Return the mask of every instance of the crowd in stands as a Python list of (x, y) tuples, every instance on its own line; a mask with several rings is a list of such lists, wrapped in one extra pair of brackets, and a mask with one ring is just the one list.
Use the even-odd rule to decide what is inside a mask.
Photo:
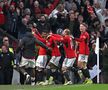
[[(97, 56), (96, 58), (95, 48), (97, 35), (99, 37), (100, 41), (99, 45), (100, 49), (100, 69), (102, 70), (104, 78), (101, 78), (101, 83), (108, 83), (108, 77), (107, 79), (108, 71), (107, 73), (108, 67), (108, 56), (107, 51), (108, 53), (108, 46), (107, 48), (108, 42), (108, 0), (0, 0), (0, 29), (2, 29), (7, 33), (15, 37), (20, 43), (20, 39), (21, 41), (23, 37), (26, 37), (26, 33), (30, 31), (28, 30), (31, 29), (32, 33), (36, 39), (40, 40), (41, 41), (40, 37), (45, 39), (45, 35), (49, 33), (54, 34), (61, 35), (65, 29), (69, 29), (70, 35), (74, 38), (79, 38), (81, 34), (80, 30), (80, 26), (82, 23), (86, 23), (87, 27), (87, 33), (89, 33), (90, 39), (89, 44), (90, 52), (88, 60), (88, 66), (87, 64), (88, 69), (90, 69), (96, 64)], [(56, 83), (58, 84), (65, 83), (61, 71), (57, 71), (59, 72), (53, 73), (57, 76), (55, 82)], [(58, 44), (61, 55), (60, 68), (61, 68), (65, 55), (64, 52), (62, 45), (59, 43), (55, 43)], [(74, 72), (74, 79), (73, 83), (81, 83), (79, 78), (77, 78), (78, 73), (77, 75), (76, 63), (75, 65), (75, 70), (73, 67), (72, 72)], [(6, 48), (4, 44), (2, 44), (0, 48), (2, 48), (0, 49)], [(42, 77), (41, 75), (39, 80), (38, 78), (37, 81), (43, 81)], [(79, 44), (74, 42), (74, 48), (77, 48), (75, 47)], [(22, 79), (20, 83), (24, 84), (24, 79)], [(93, 79), (93, 83), (96, 83), (96, 79), (97, 78)], [(37, 77), (43, 73), (39, 74), (40, 72), (38, 71)], [(36, 57), (39, 56), (37, 52)], [(6, 83), (4, 84), (10, 84), (10, 82)], [(10, 54), (11, 51), (7, 52)], [(12, 70), (9, 71), (12, 73)], [(26, 77), (20, 76), (24, 78)], [(4, 80), (2, 79), (0, 78), (0, 80)], [(34, 34), (35, 32), (37, 35)], [(50, 73), (49, 70), (48, 73)], [(52, 78), (49, 79), (52, 80)], [(2, 50), (1, 51), (3, 54)], [(14, 58), (15, 59), (16, 55)], [(1, 70), (1, 65), (0, 68)]]

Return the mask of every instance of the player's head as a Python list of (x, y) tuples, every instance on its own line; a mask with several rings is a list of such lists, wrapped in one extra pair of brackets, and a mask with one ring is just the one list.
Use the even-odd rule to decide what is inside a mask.
[(80, 26), (80, 30), (81, 32), (85, 32), (87, 30), (88, 26), (86, 23), (81, 23)]
[(69, 29), (65, 29), (63, 32), (63, 35), (70, 35), (70, 30)]
[(48, 34), (47, 32), (42, 32), (42, 36), (43, 38), (47, 38)]

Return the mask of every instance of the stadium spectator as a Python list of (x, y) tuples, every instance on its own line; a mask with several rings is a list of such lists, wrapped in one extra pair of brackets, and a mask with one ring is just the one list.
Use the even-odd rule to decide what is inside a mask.
[(104, 35), (105, 33), (105, 38), (108, 38), (108, 17), (105, 21), (105, 28)]
[(0, 26), (3, 26), (5, 23), (5, 16), (3, 10), (3, 2), (0, 2)]
[[(53, 2), (49, 1), (49, 2), (45, 8), (43, 10), (44, 13), (48, 15), (50, 15), (50, 14), (55, 8), (59, 1), (60, 0), (54, 0)], [(48, 1), (47, 0), (47, 2), (48, 2)]]
[(14, 54), (13, 53), (9, 51), (8, 47), (4, 45), (3, 44), (1, 48), (0, 59), (0, 84), (7, 84), (5, 85), (11, 84), (12, 80), (13, 72), (13, 68)]
[(24, 11), (25, 7), (23, 2), (22, 1), (18, 3), (18, 7), (16, 9), (17, 15), (18, 13), (18, 19), (21, 19), (24, 15)]
[(77, 20), (75, 17), (75, 13), (74, 12), (70, 12), (69, 16), (69, 20), (68, 24), (69, 22), (68, 26), (70, 30), (70, 33), (75, 37), (79, 37), (80, 33), (79, 29), (79, 25), (81, 20), (78, 21), (78, 20), (80, 16), (78, 16)]
[(51, 18), (57, 18), (57, 14), (60, 13), (65, 15), (65, 17), (68, 13), (66, 9), (65, 9), (63, 4), (59, 4), (56, 9), (53, 10), (49, 16), (49, 18), (53, 17)]
[(13, 35), (15, 38), (17, 35), (17, 26), (18, 16), (16, 12), (16, 8), (15, 7), (16, 5), (13, 1), (8, 9), (10, 9), (5, 11), (6, 13), (5, 12), (6, 18), (6, 30), (7, 30), (9, 34)]
[[(89, 70), (93, 70), (92, 69), (96, 64), (97, 66), (97, 54), (95, 52), (96, 44), (94, 43), (92, 43), (92, 45), (90, 53), (88, 58), (88, 62), (87, 66)], [(102, 50), (98, 51), (100, 52), (99, 55), (100, 60), (99, 61), (100, 65), (99, 63), (99, 69), (101, 70), (100, 77), (100, 82), (102, 82), (101, 78), (102, 80), (101, 76), (102, 78), (102, 74), (103, 62), (103, 56), (102, 58), (103, 54)], [(97, 83), (97, 77), (95, 77), (92, 79), (93, 83)]]
[(32, 9), (33, 16), (36, 18), (40, 18), (40, 16), (42, 13), (42, 9), (38, 1), (34, 1)]
[(6, 35), (4, 38), (3, 36), (2, 45), (5, 45), (10, 52), (14, 53), (13, 47), (11, 45), (8, 37)]
[(37, 24), (37, 29), (41, 35), (42, 32), (47, 32), (47, 33), (51, 31), (51, 28), (49, 23), (48, 22), (46, 17), (44, 16), (46, 15), (41, 15), (40, 20)]

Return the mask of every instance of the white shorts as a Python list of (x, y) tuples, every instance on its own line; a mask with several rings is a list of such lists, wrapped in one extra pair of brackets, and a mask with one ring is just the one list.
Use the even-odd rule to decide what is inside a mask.
[(45, 68), (46, 66), (47, 60), (47, 56), (45, 55), (39, 55), (37, 58), (36, 63), (36, 67)]
[(30, 59), (24, 58), (22, 55), (21, 61), (19, 66), (21, 67), (25, 66), (25, 68), (30, 68), (28, 67), (32, 68), (35, 68), (35, 59)]
[(76, 59), (77, 58), (65, 58), (63, 62), (62, 67), (72, 67)]
[(60, 65), (59, 64), (59, 62), (61, 58), (61, 56), (55, 57), (57, 56), (52, 56), (52, 57), (49, 62), (55, 65), (56, 66)]
[(80, 54), (79, 53), (78, 60), (78, 61), (82, 62), (86, 62), (87, 64), (88, 60), (88, 55)]

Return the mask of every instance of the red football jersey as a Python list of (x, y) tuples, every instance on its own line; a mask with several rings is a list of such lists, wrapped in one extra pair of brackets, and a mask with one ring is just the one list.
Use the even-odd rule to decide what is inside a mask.
[[(46, 49), (42, 47), (39, 48), (39, 53), (37, 54), (42, 55), (46, 55), (47, 53)], [(47, 40), (46, 42), (46, 39), (43, 38), (36, 34), (34, 34), (34, 38), (35, 37), (39, 40), (45, 44), (46, 44)]]
[(52, 54), (50, 55), (55, 56), (61, 56), (58, 45), (57, 44), (56, 40), (58, 40), (58, 38), (51, 36), (50, 37), (48, 40), (47, 45), (48, 46), (52, 48)]
[(88, 47), (89, 41), (89, 34), (86, 32), (82, 33), (80, 36), (80, 38), (75, 38), (75, 40), (79, 42), (79, 54), (83, 54), (88, 55), (89, 53), (89, 45)]
[(65, 35), (63, 39), (64, 47), (66, 58), (72, 58), (76, 57), (75, 52), (73, 48), (73, 44), (72, 37), (68, 35)]
[(60, 35), (54, 34), (52, 35), (56, 38), (54, 39), (62, 42), (63, 42), (64, 46), (64, 47), (66, 58), (72, 58), (76, 57), (75, 52), (73, 48), (73, 46), (72, 37), (68, 35), (66, 35), (63, 37)]

